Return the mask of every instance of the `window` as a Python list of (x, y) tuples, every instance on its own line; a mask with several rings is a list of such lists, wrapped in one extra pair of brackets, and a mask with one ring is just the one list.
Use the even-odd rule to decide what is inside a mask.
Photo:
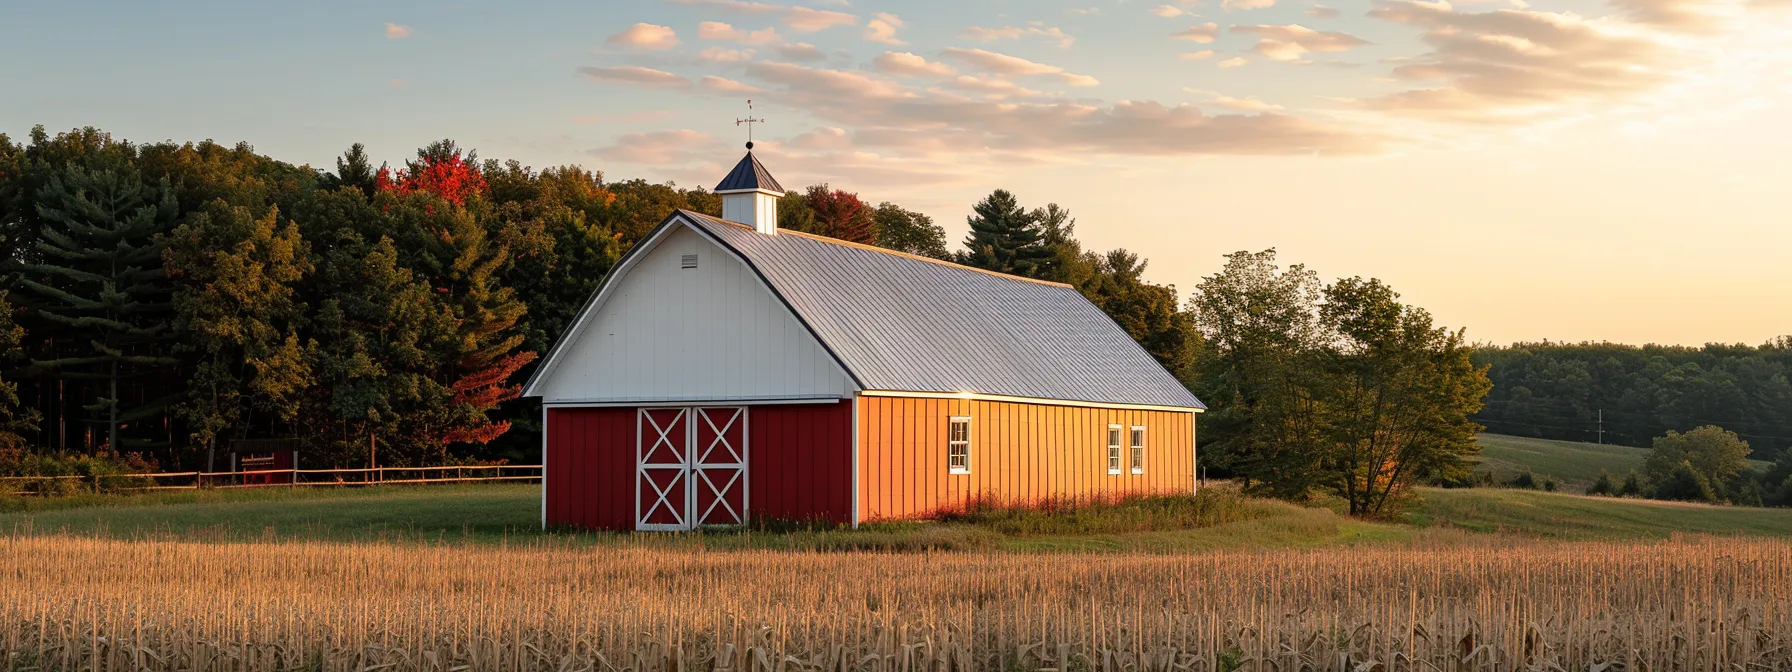
[(1122, 435), (1123, 427), (1119, 425), (1108, 425), (1107, 451), (1108, 473), (1112, 475), (1121, 473), (1121, 465)]
[(949, 473), (956, 474), (970, 474), (969, 462), (970, 448), (970, 427), (971, 417), (951, 417), (949, 421), (948, 434), (948, 461)]
[(1145, 449), (1144, 445), (1146, 428), (1142, 426), (1133, 426), (1130, 433), (1131, 461), (1131, 474), (1144, 474)]

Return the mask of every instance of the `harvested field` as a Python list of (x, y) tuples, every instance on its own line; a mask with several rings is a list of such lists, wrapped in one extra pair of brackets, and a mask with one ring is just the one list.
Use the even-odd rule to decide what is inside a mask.
[(524, 546), (132, 541), (56, 536), (0, 537), (0, 641), (9, 669), (390, 670), (780, 669), (787, 670), (1395, 670), (1782, 669), (1792, 663), (1792, 542), (1776, 539), (1705, 539), (1650, 543), (1538, 543), (1437, 548), (1371, 548), (1166, 555), (881, 554), (570, 547), (543, 541)]

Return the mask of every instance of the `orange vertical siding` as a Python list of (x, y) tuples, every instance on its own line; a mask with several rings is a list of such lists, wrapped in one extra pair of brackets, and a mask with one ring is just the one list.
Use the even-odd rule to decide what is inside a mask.
[[(1187, 493), (1194, 487), (1193, 414), (1187, 412), (1097, 408), (983, 400), (889, 397), (861, 397), (861, 452), (859, 483), (862, 518), (866, 521), (923, 517), (980, 500), (1021, 506), (1056, 497), (1079, 498), (1144, 493)], [(949, 474), (946, 460), (947, 423), (952, 416), (971, 416), (971, 474)], [(1107, 474), (1106, 431), (1109, 424), (1123, 425), (1122, 468), (1118, 475)], [(1130, 426), (1146, 427), (1144, 474), (1130, 473)]]

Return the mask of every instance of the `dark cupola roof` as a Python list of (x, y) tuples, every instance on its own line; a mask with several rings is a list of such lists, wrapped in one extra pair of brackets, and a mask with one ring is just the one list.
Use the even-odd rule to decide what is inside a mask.
[(753, 154), (749, 145), (748, 152), (724, 179), (712, 190), (718, 193), (741, 191), (766, 190), (782, 195), (785, 191)]

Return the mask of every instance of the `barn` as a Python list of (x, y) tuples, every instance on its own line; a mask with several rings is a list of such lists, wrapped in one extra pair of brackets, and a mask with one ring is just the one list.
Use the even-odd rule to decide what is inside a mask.
[(523, 389), (544, 403), (543, 525), (615, 530), (684, 530), (776, 519), (839, 523), (925, 517), (975, 501), (1021, 504), (1049, 499), (1192, 491), (1196, 486), (1195, 419), (1205, 406), (1107, 316), (1070, 286), (1012, 276), (777, 228), (777, 204), (785, 192), (748, 147), (748, 153), (715, 189), (723, 197), (723, 219), (682, 210), (673, 213), (620, 260)]

